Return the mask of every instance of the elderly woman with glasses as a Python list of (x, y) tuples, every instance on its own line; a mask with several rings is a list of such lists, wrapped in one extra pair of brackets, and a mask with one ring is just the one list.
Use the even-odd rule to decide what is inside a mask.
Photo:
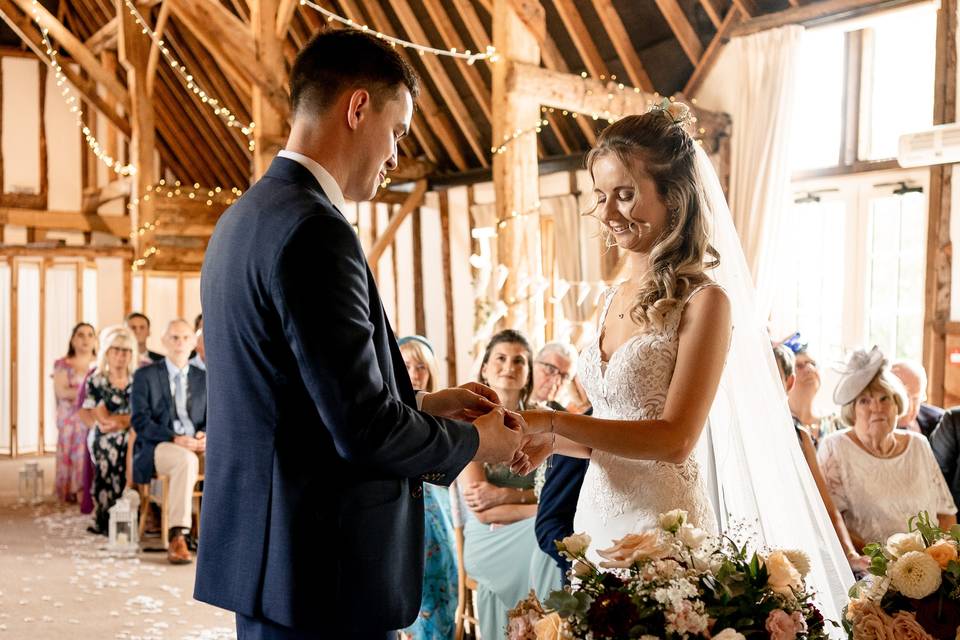
[(841, 419), (851, 427), (823, 438), (818, 454), (818, 460), (834, 503), (841, 512), (853, 542), (860, 550), (865, 543), (885, 541), (893, 533), (906, 531), (909, 518), (923, 511), (936, 517), (941, 527), (947, 530), (956, 523), (957, 509), (927, 439), (919, 433), (894, 429), (907, 407), (906, 394), (899, 380), (892, 374), (882, 353), (875, 346), (869, 353), (859, 349), (853, 353), (834, 394), (835, 403), (842, 406)]
[(132, 379), (138, 361), (137, 344), (132, 331), (120, 325), (105, 328), (100, 336), (101, 354), (97, 367), (88, 377), (86, 383), (86, 395), (79, 413), (85, 422), (94, 424), (90, 448), (90, 453), (94, 463), (94, 473), (92, 495), (95, 505), (95, 524), (88, 529), (93, 533), (106, 534), (109, 520), (109, 509), (121, 495), (127, 483), (126, 462), (128, 436), (130, 424)]

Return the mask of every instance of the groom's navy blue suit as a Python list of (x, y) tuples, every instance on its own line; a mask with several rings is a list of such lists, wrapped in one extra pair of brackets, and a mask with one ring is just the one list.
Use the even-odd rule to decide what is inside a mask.
[(264, 177), (221, 217), (207, 250), (201, 288), (208, 379), (207, 444), (204, 495), (195, 596), (200, 600), (237, 612), (240, 616), (298, 631), (284, 637), (326, 637), (374, 636), (409, 625), (419, 613), (424, 555), (422, 481), (448, 485), (476, 453), (480, 437), (472, 425), (421, 414), (355, 230), (329, 200), (312, 174), (294, 160), (276, 158)]

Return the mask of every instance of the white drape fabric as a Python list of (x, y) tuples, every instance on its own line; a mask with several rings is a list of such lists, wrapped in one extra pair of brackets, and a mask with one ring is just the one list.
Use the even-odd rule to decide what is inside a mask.
[(740, 71), (737, 86), (730, 89), (738, 96), (731, 114), (734, 130), (731, 137), (731, 164), (730, 207), (750, 272), (757, 287), (758, 312), (767, 315), (772, 305), (777, 278), (776, 257), (778, 253), (776, 245), (789, 195), (790, 169), (788, 148), (790, 143), (798, 58), (804, 27), (788, 26), (733, 39), (728, 45)]
[(758, 534), (760, 546), (803, 550), (812, 558), (808, 582), (817, 592), (822, 614), (839, 622), (853, 576), (799, 445), (765, 326), (757, 311), (757, 302), (749, 269), (717, 176), (705, 152), (698, 146), (697, 163), (707, 207), (712, 215), (712, 243), (721, 255), (721, 264), (710, 275), (726, 290), (732, 305), (733, 333), (727, 361), (705, 434), (698, 448), (698, 458), (709, 480), (722, 531), (731, 532), (744, 523)]

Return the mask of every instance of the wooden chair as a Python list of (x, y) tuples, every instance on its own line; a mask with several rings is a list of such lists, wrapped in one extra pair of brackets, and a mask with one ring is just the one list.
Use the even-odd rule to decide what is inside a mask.
[[(148, 514), (151, 504), (158, 505), (161, 516), (161, 540), (164, 550), (168, 549), (169, 543), (168, 537), (169, 525), (168, 515), (169, 479), (168, 475), (156, 475), (149, 484), (139, 484), (140, 497), (139, 532), (139, 539), (143, 540)], [(204, 465), (205, 455), (199, 454), (199, 472), (192, 496), (195, 507), (192, 511), (196, 514), (193, 519), (196, 531), (196, 539), (199, 539), (199, 522), (200, 504), (202, 497), (202, 489), (197, 488), (204, 481)]]
[(464, 520), (456, 481), (449, 486), (451, 511), (455, 535), (458, 581), (458, 603), (455, 619), (455, 640), (476, 639), (478, 622), (474, 607), (474, 595), (478, 585), (476, 581), (467, 575), (464, 566)]

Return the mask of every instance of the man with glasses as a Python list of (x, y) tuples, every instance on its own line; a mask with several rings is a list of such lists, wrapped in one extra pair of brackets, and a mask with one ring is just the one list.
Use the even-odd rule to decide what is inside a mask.
[(563, 385), (570, 381), (575, 373), (576, 353), (571, 345), (560, 342), (552, 342), (545, 345), (534, 360), (533, 376), (534, 382), (530, 398), (530, 402), (543, 404), (556, 410), (564, 410), (563, 406), (556, 402), (556, 396)]

